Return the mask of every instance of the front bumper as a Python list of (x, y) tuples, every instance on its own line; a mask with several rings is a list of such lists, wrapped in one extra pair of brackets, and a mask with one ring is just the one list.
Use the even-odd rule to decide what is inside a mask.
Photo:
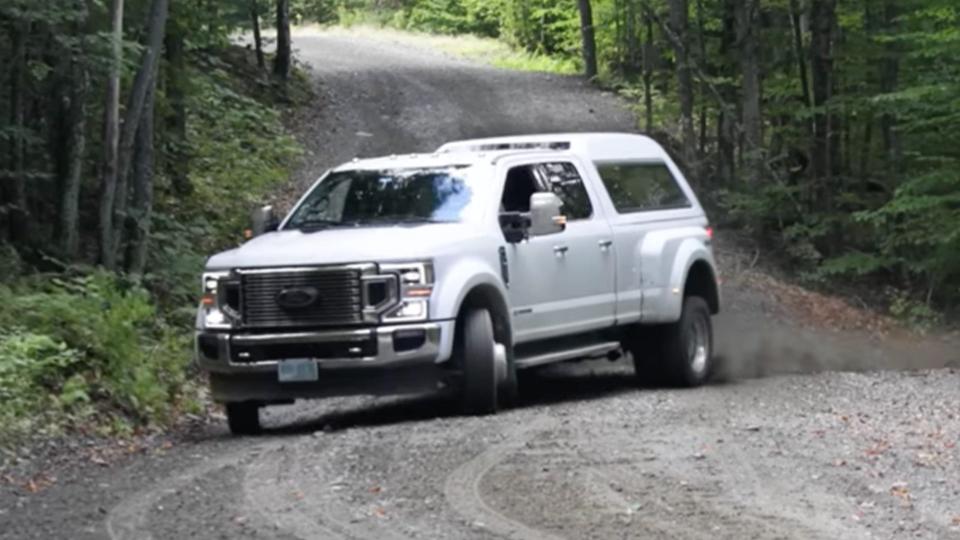
[[(257, 353), (248, 353), (249, 359), (239, 358), (245, 353), (239, 351), (252, 351), (274, 347), (284, 347), (294, 351), (298, 346), (337, 345), (341, 348), (346, 347), (357, 354), (343, 354), (326, 357), (315, 357), (320, 370), (352, 369), (372, 369), (443, 363), (451, 357), (454, 321), (439, 321), (416, 324), (383, 326), (373, 328), (248, 334), (219, 332), (198, 332), (196, 338), (196, 361), (199, 368), (207, 372), (225, 374), (276, 373), (282, 358), (257, 359)], [(375, 344), (375, 353), (366, 353), (370, 348), (364, 346)], [(311, 357), (306, 353), (298, 353), (290, 357)], [(405, 346), (400, 346), (404, 339), (409, 340)]]
[[(436, 321), (418, 324), (383, 326), (374, 328), (261, 334), (198, 332), (196, 338), (196, 364), (200, 369), (209, 373), (213, 399), (220, 402), (255, 401), (266, 403), (288, 402), (296, 399), (356, 395), (391, 395), (430, 392), (441, 386), (447, 374), (441, 365), (452, 357), (454, 321)], [(319, 378), (314, 382), (282, 383), (278, 381), (278, 366), (285, 358), (312, 358), (317, 362)]]

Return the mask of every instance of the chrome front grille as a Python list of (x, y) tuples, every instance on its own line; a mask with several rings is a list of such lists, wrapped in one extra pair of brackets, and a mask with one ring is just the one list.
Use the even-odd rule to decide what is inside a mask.
[[(240, 309), (242, 326), (248, 328), (276, 328), (345, 325), (360, 324), (364, 322), (364, 300), (363, 281), (364, 267), (347, 267), (325, 268), (313, 268), (241, 271), (240, 276)], [(309, 305), (292, 307), (282, 305), (281, 297), (285, 292), (306, 290), (316, 297)]]

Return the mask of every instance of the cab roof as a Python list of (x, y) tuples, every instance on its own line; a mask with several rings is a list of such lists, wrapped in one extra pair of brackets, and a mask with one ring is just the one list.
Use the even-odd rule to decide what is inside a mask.
[(336, 170), (357, 170), (396, 169), (400, 168), (473, 166), (482, 163), (491, 163), (504, 156), (531, 153), (543, 154), (553, 152), (579, 155), (588, 161), (623, 160), (669, 160), (663, 148), (651, 138), (641, 135), (622, 133), (568, 133), (564, 134), (546, 134), (474, 139), (451, 142), (443, 145), (433, 153), (397, 155), (365, 159), (356, 159), (340, 166)]

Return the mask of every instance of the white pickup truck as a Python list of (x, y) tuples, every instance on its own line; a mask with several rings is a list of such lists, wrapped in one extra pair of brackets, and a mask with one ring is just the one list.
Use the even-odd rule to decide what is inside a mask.
[(203, 295), (196, 321), (196, 361), (209, 374), (213, 398), (225, 404), (231, 432), (241, 434), (258, 432), (260, 407), (305, 398), (361, 394), (384, 395), (446, 390), (456, 396), (465, 414), (488, 414), (510, 403), (517, 394), (517, 371), (554, 362), (631, 354), (639, 376), (681, 386), (701, 385), (710, 374), (713, 343), (711, 317), (721, 308), (708, 219), (684, 176), (660, 145), (645, 136), (612, 133), (543, 135), (464, 141), (447, 144), (433, 153), (355, 160), (326, 173), (281, 221), (266, 207), (254, 214), (254, 238), (240, 247), (211, 257), (202, 278)]

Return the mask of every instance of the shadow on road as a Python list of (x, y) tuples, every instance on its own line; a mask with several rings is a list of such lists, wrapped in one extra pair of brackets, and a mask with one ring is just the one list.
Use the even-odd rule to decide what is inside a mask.
[[(547, 366), (537, 369), (521, 372), (521, 392), (515, 410), (601, 399), (632, 392), (659, 392), (673, 389), (638, 384), (629, 359), (612, 363), (605, 360)], [(458, 416), (457, 403), (449, 396), (427, 395), (408, 397), (384, 398), (373, 401), (351, 402), (340, 408), (323, 413), (314, 408), (301, 408), (292, 420), (264, 430), (266, 434), (279, 436), (308, 434), (318, 431), (332, 432), (361, 427), (372, 427), (425, 421)], [(857, 350), (847, 351), (846, 355), (831, 355), (808, 347), (801, 350), (752, 351), (752, 354), (720, 355), (713, 385), (734, 384), (740, 380), (792, 374), (812, 374), (831, 371), (865, 371), (922, 369), (943, 367), (942, 359), (929, 358), (913, 359), (909, 365), (880, 361)]]
[[(519, 400), (513, 410), (599, 399), (639, 390), (631, 369), (622, 364), (610, 364), (604, 361), (596, 364), (546, 366), (542, 369), (524, 372), (521, 378), (521, 392)], [(305, 412), (294, 422), (264, 429), (266, 435), (301, 435), (321, 431), (333, 432), (360, 427), (372, 427), (433, 420), (458, 416), (457, 405), (453, 397), (438, 395), (389, 398), (370, 403), (352, 405), (312, 417), (306, 417)]]

